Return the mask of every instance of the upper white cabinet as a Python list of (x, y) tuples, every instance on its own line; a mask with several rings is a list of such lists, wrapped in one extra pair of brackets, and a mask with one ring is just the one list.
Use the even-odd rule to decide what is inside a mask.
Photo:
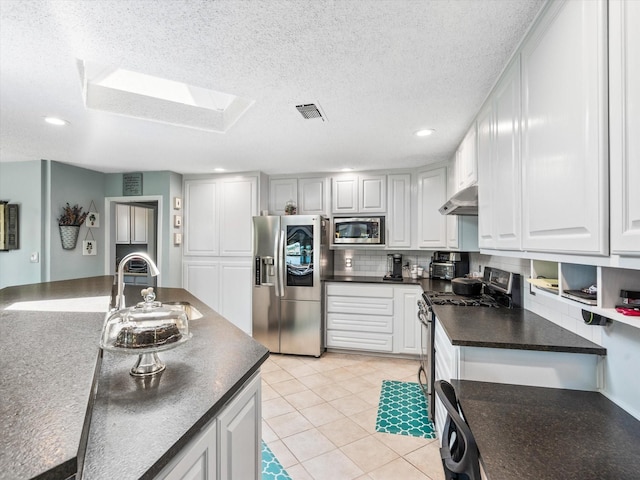
[(484, 108), (480, 112), (477, 120), (478, 136), (479, 239), (480, 248), (519, 250), (521, 246), (521, 216), (522, 206), (521, 202), (520, 105), (521, 92), (520, 85), (520, 63), (518, 55), (507, 69)]
[(440, 248), (446, 248), (447, 244), (447, 216), (442, 215), (438, 210), (446, 202), (446, 167), (438, 168), (418, 173), (417, 175), (418, 189), (418, 219), (417, 246), (421, 248), (427, 248), (431, 249)]
[(332, 180), (332, 211), (334, 214), (353, 213), (382, 213), (386, 212), (386, 175), (350, 175), (337, 177)]
[(148, 244), (148, 213), (150, 209), (138, 206), (132, 206), (124, 204), (116, 204), (116, 244)]
[(329, 210), (327, 205), (328, 201), (327, 190), (327, 184), (328, 180), (324, 177), (298, 178), (298, 213), (305, 215), (326, 215)]
[(359, 186), (358, 205), (360, 213), (382, 213), (386, 211), (386, 175), (359, 175)]
[(257, 177), (237, 177), (235, 178), (225, 178), (185, 180), (185, 216), (184, 227), (185, 231), (184, 256), (250, 256), (252, 252), (252, 217), (258, 213)]
[(386, 227), (387, 231), (386, 242), (389, 248), (411, 248), (411, 174), (388, 174), (388, 199), (387, 203), (388, 207), (388, 214), (386, 220)]
[(306, 177), (302, 178), (289, 177), (285, 178), (271, 178), (269, 181), (269, 213), (275, 215), (285, 215), (284, 209), (287, 202), (292, 201), (296, 204), (297, 210), (297, 214), (306, 215), (326, 215), (328, 212), (327, 184), (328, 180), (324, 177)]
[(221, 197), (219, 201), (220, 208), (219, 215), (220, 256), (252, 256), (252, 217), (258, 215), (257, 182), (255, 177), (225, 179), (221, 181), (220, 189)]
[(609, 0), (609, 63), (610, 143), (611, 207), (611, 251), (620, 254), (640, 254), (640, 66), (640, 1)]
[(461, 143), (456, 153), (456, 192), (474, 184), (477, 182), (477, 168), (476, 145), (476, 126), (474, 122)]
[(275, 215), (284, 215), (287, 202), (292, 201), (297, 205), (298, 193), (298, 182), (296, 178), (273, 178), (269, 180), (269, 213)]
[(593, 0), (552, 2), (521, 50), (522, 74), (522, 167), (523, 189), (523, 233), (522, 246), (526, 250), (606, 255), (608, 251), (608, 189), (606, 3)]

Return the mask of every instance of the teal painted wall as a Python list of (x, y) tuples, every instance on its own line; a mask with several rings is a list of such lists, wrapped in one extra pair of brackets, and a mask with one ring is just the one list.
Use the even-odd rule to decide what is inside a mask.
[[(40, 160), (24, 162), (0, 162), (0, 199), (19, 204), (19, 249), (0, 252), (0, 288), (13, 285), (19, 285), (42, 282), (46, 257), (42, 217), (44, 197), (43, 183), (46, 183), (46, 163)], [(30, 263), (30, 253), (37, 253), (39, 257), (39, 263)]]
[[(104, 219), (104, 193), (105, 177), (104, 173), (56, 162), (50, 162), (51, 193), (50, 198), (51, 211), (50, 216), (50, 280), (62, 280), (95, 276), (104, 274), (105, 247), (104, 242), (104, 225), (100, 224), (98, 228), (89, 229), (85, 226), (81, 226), (76, 248), (72, 250), (64, 250), (61, 243), (59, 229), (57, 220), (67, 202), (72, 206), (76, 204), (82, 207), (84, 212), (89, 211), (90, 205), (92, 211), (97, 211)], [(91, 234), (96, 243), (97, 255), (83, 255), (83, 241), (91, 238)], [(95, 206), (95, 210), (91, 204), (92, 200)]]

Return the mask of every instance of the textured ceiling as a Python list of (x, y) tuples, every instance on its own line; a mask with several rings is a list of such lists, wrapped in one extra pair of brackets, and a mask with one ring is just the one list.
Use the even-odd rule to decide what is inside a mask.
[[(181, 173), (208, 173), (219, 167), (232, 171), (260, 170), (269, 173), (330, 172), (346, 167), (357, 169), (411, 168), (450, 158), (496, 79), (541, 6), (544, 0), (234, 0), (206, 1), (184, 0), (0, 0), (0, 162), (50, 159), (100, 171), (169, 170)], [(226, 133), (216, 133), (85, 109), (77, 59), (96, 62), (245, 97), (256, 102)], [(303, 119), (295, 105), (318, 102), (329, 121)], [(67, 127), (53, 127), (41, 121), (44, 115), (56, 115), (71, 122)], [(412, 132), (425, 127), (437, 129), (432, 137), (416, 138)]]

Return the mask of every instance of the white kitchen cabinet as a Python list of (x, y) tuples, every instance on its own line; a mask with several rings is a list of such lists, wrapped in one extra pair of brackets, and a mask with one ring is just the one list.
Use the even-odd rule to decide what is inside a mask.
[(336, 177), (332, 179), (332, 213), (337, 214), (372, 213), (382, 213), (386, 212), (386, 175), (366, 175), (348, 175)]
[(386, 243), (388, 248), (393, 248), (398, 249), (411, 247), (411, 174), (390, 174), (387, 176), (388, 186), (387, 190), (388, 194), (387, 207), (388, 205), (388, 214), (386, 218)]
[(298, 213), (304, 215), (326, 215), (329, 210), (327, 205), (328, 201), (327, 194), (327, 179), (323, 177), (298, 178)]
[(359, 175), (359, 213), (384, 213), (386, 210), (386, 175)]
[(326, 215), (329, 210), (327, 193), (328, 189), (326, 177), (305, 177), (301, 178), (293, 177), (285, 177), (283, 178), (270, 178), (269, 183), (269, 212), (273, 215), (285, 215), (284, 208), (287, 202), (291, 200), (296, 204), (298, 215)]
[(298, 180), (295, 178), (275, 178), (269, 180), (269, 213), (273, 215), (285, 215), (285, 207), (288, 201), (292, 201), (298, 206)]
[(477, 183), (477, 168), (476, 145), (476, 126), (474, 122), (465, 136), (456, 153), (456, 192)]
[(608, 251), (608, 188), (606, 6), (605, 1), (552, 1), (521, 50), (522, 74), (522, 167), (523, 189), (523, 232), (522, 245), (525, 250), (606, 255)]
[(215, 420), (206, 425), (201, 432), (179, 453), (174, 462), (170, 463), (156, 478), (156, 480), (210, 480), (217, 479), (217, 439), (216, 422)]
[(218, 416), (209, 422), (176, 456), (155, 478), (155, 480), (225, 480), (236, 479), (259, 480), (262, 472), (261, 459), (261, 377), (257, 372), (242, 388), (221, 411)]
[(258, 215), (257, 182), (256, 177), (244, 177), (242, 178), (226, 178), (221, 181), (220, 187), (220, 197), (218, 202), (220, 206), (218, 232), (220, 236), (220, 256), (252, 256), (252, 217)]
[(640, 2), (627, 0), (610, 0), (609, 5), (609, 68), (610, 136), (611, 215), (611, 252), (624, 255), (640, 255), (640, 83)]
[(182, 280), (184, 288), (235, 325), (249, 335), (252, 334), (251, 307), (251, 259), (239, 259), (233, 260), (221, 257), (207, 260), (188, 260), (183, 262), (183, 276)]
[(261, 424), (262, 420), (261, 407), (261, 381), (259, 373), (253, 377), (224, 409), (218, 417), (219, 449), (218, 461), (220, 470), (218, 479), (250, 479), (259, 480), (262, 474), (261, 453)]
[(521, 249), (521, 216), (522, 206), (521, 199), (520, 108), (521, 91), (520, 86), (520, 63), (518, 55), (506, 70), (487, 103), (478, 116), (478, 172), (479, 204), (479, 243), (481, 248), (516, 250)]
[(357, 176), (350, 176), (346, 177), (332, 178), (332, 212), (335, 214), (352, 214), (358, 212), (358, 180)]
[(258, 214), (258, 189), (256, 177), (234, 177), (228, 178), (185, 180), (185, 217), (184, 221), (185, 237), (184, 256), (252, 256), (252, 217)]
[(417, 174), (418, 188), (418, 219), (417, 246), (421, 248), (435, 249), (440, 248), (446, 248), (447, 244), (447, 216), (443, 215), (439, 212), (439, 208), (444, 204), (447, 199), (446, 194), (446, 167), (442, 167), (421, 172)]
[(331, 348), (389, 353), (393, 352), (394, 292), (392, 286), (382, 285), (352, 284), (339, 282), (327, 284), (326, 294), (326, 348)]
[(124, 204), (116, 204), (116, 244), (148, 244), (148, 212), (150, 209), (143, 207)]
[(184, 234), (184, 246), (183, 255), (188, 256), (217, 256), (219, 252), (219, 239), (217, 222), (218, 216), (217, 212), (218, 202), (218, 183), (209, 179), (204, 180), (185, 180), (184, 194), (185, 198), (184, 207), (184, 220), (183, 224)]
[(418, 286), (395, 286), (394, 291), (394, 342), (393, 349), (394, 353), (404, 354), (419, 355), (421, 350), (421, 324), (418, 320), (417, 315), (418, 309), (417, 302), (422, 294), (422, 289)]

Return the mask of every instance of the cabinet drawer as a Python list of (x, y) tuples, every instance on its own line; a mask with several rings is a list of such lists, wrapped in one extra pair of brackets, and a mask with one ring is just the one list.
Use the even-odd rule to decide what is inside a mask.
[(389, 316), (375, 315), (347, 314), (339, 313), (328, 313), (327, 318), (327, 328), (331, 330), (343, 330), (363, 332), (389, 333), (393, 333), (393, 317)]
[(347, 283), (331, 283), (327, 285), (326, 292), (328, 296), (366, 297), (387, 298), (393, 298), (393, 287), (386, 286), (366, 285), (359, 285), (355, 286)]
[(393, 316), (393, 298), (344, 297), (340, 296), (329, 296), (327, 299), (327, 312), (356, 314), (365, 315), (378, 315)]
[(334, 347), (339, 348), (344, 348), (356, 350), (363, 350), (381, 352), (392, 352), (392, 335), (390, 334), (338, 331), (332, 330), (327, 330), (327, 347), (330, 348)]

